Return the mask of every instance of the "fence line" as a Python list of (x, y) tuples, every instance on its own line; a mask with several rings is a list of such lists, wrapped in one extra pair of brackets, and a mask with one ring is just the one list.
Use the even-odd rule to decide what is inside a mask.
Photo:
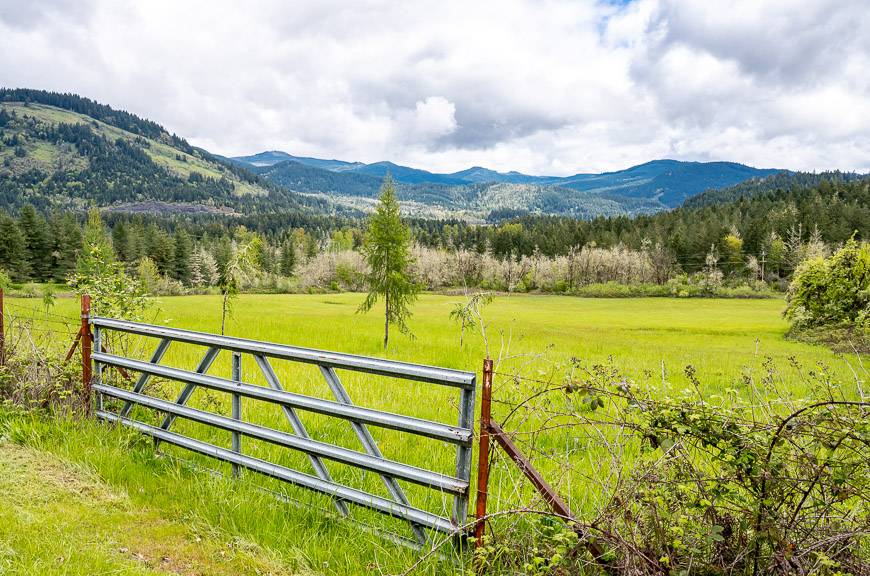
[[(500, 448), (532, 484), (552, 511), (564, 520), (573, 521), (570, 509), (492, 416), (494, 366), (491, 358), (483, 361), (479, 434), (475, 442), (473, 429), (476, 377), (473, 373), (402, 362), (290, 346), (93, 316), (90, 297), (82, 294), (79, 325), (63, 363), (69, 363), (78, 350), (80, 355), (82, 403), (86, 414), (133, 428), (161, 442), (168, 442), (231, 464), (235, 476), (242, 467), (332, 496), (338, 515), (348, 517), (347, 503), (353, 503), (408, 521), (420, 546), (427, 541), (425, 529), (451, 533), (465, 524), (470, 492), (471, 461), (474, 444), (478, 447), (477, 479), (473, 533), (476, 545), (484, 544), (491, 459)], [(334, 370), (339, 369), (441, 385), (460, 390), (459, 423), (454, 426), (354, 405)], [(456, 475), (448, 475), (388, 459), (382, 454), (367, 428), (368, 424), (431, 438), (456, 447)], [(268, 358), (317, 365), (336, 400), (324, 400), (284, 390)], [(365, 451), (360, 452), (311, 438), (296, 411), (313, 412), (348, 421)], [(313, 476), (242, 454), (242, 437), (248, 437), (307, 454), (317, 475)], [(379, 474), (391, 498), (385, 498), (335, 483), (322, 460), (326, 459)], [(408, 501), (396, 479), (444, 492), (455, 498), (450, 519), (415, 508)], [(110, 352), (103, 342), (107, 330), (158, 339), (158, 346), (147, 363)], [(294, 433), (290, 434), (241, 420), (241, 403), (244, 398), (280, 405)], [(223, 448), (171, 431), (172, 423), (178, 417), (232, 433), (232, 448)], [(207, 347), (206, 354), (193, 372), (159, 364), (171, 341)], [(233, 414), (229, 417), (185, 405), (197, 387), (230, 394)], [(144, 394), (145, 385), (152, 376), (183, 383), (185, 388), (174, 402)], [(264, 388), (241, 381), (241, 354), (250, 355), (270, 386)], [(12, 317), (6, 309), (26, 308), (5, 301), (0, 288), (0, 367), (7, 362), (6, 324)], [(232, 379), (205, 374), (221, 349), (232, 352)], [(131, 418), (129, 413), (135, 404), (166, 415), (157, 427)], [(112, 385), (104, 381), (104, 367), (115, 368), (132, 390)], [(75, 321), (46, 311), (45, 318), (31, 317), (34, 322), (44, 321), (73, 328)], [(105, 397), (124, 402), (118, 413), (106, 410)], [(594, 558), (602, 555), (592, 542), (588, 546)]]
[[(476, 375), (468, 372), (216, 335), (90, 315), (89, 299), (83, 298), (81, 344), (86, 397), (90, 406), (91, 393), (95, 393), (97, 418), (125, 425), (154, 438), (231, 464), (236, 476), (243, 467), (332, 497), (340, 513), (346, 515), (349, 502), (407, 521), (420, 545), (428, 541), (426, 530), (455, 534), (465, 523), (469, 497)], [(336, 369), (446, 386), (460, 391), (459, 422), (456, 426), (354, 405), (339, 378)], [(384, 458), (367, 427), (371, 425), (426, 437), (454, 446), (456, 453), (456, 475), (447, 475)], [(327, 400), (284, 390), (267, 358), (317, 365), (336, 400)], [(365, 451), (360, 452), (311, 439), (296, 411), (311, 412), (348, 421)], [(315, 470), (315, 476), (242, 453), (242, 437), (260, 440), (307, 454)], [(391, 497), (386, 498), (334, 482), (321, 458), (378, 473)], [(107, 330), (158, 339), (158, 344), (149, 363), (106, 351), (102, 342)], [(441, 492), (453, 498), (453, 512), (449, 518), (412, 506), (396, 479), (412, 482)], [(291, 434), (242, 420), (241, 405), (243, 398), (280, 405), (295, 434)], [(232, 433), (232, 448), (223, 448), (170, 430), (173, 420), (179, 417)], [(159, 364), (170, 341), (206, 347), (206, 353), (195, 372)], [(229, 394), (232, 402), (231, 418), (185, 405), (198, 387)], [(152, 376), (185, 385), (175, 403), (144, 394), (144, 386)], [(122, 369), (140, 374), (131, 390), (103, 382), (103, 367)], [(205, 374), (215, 357), (222, 349), (233, 353), (232, 379)], [(241, 355), (252, 356), (269, 387), (245, 383), (241, 377)], [(130, 418), (129, 409), (135, 404), (167, 415), (162, 425), (156, 426)], [(124, 407), (115, 413), (104, 408), (104, 396), (124, 402)], [(88, 371), (92, 362), (96, 373)]]

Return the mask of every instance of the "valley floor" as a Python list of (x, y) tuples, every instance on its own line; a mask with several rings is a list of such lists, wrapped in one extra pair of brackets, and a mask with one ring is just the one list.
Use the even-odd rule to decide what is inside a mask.
[[(0, 575), (61, 574), (326, 574), (348, 576), (364, 573), (400, 574), (419, 559), (419, 554), (359, 530), (355, 524), (335, 519), (314, 508), (289, 507), (261, 488), (285, 489), (251, 473), (237, 480), (212, 476), (156, 455), (151, 441), (134, 432), (80, 419), (4, 413), (0, 404)], [(819, 371), (852, 390), (861, 357), (838, 355), (825, 348), (787, 340), (782, 300), (589, 299), (554, 296), (498, 296), (484, 311), (489, 353), (500, 360), (500, 371), (514, 370), (533, 378), (544, 378), (574, 356), (589, 365), (612, 363), (640, 386), (667, 381), (678, 391), (698, 383), (704, 394), (749, 396), (768, 382), (798, 397), (810, 397), (814, 391), (804, 374)], [(488, 349), (477, 330), (462, 331), (450, 314), (464, 297), (425, 294), (414, 304), (411, 325), (417, 338), (393, 334), (387, 351), (382, 350), (383, 318), (379, 313), (356, 314), (363, 294), (317, 294), (313, 295), (241, 295), (226, 326), (229, 335), (478, 371)], [(359, 405), (439, 421), (453, 418), (452, 392), (374, 380), (365, 375), (342, 374), (350, 394)], [(161, 298), (147, 318), (159, 324), (211, 332), (220, 330), (220, 299), (217, 295)], [(76, 327), (78, 301), (59, 298), (49, 317), (38, 299), (9, 298), (7, 322), (17, 315), (48, 319), (62, 316)], [(426, 468), (437, 456), (386, 431), (377, 431), (385, 456)], [(322, 377), (313, 366), (275, 364), (280, 377), (297, 391), (315, 396), (327, 394)], [(311, 435), (357, 449), (349, 427), (337, 426), (313, 413), (305, 418)], [(189, 368), (199, 361), (202, 350), (180, 344), (169, 349), (164, 364)], [(279, 427), (285, 424), (282, 413), (246, 403), (246, 419)], [(462, 569), (433, 558), (414, 573), (436, 575), (460, 573)], [(494, 382), (495, 399), (509, 398), (519, 384), (500, 374)], [(578, 481), (567, 494), (572, 508), (582, 510), (588, 490)], [(226, 399), (204, 394), (192, 402), (226, 411)], [(230, 359), (221, 357), (209, 374), (228, 376)], [(260, 383), (254, 366), (247, 362), (242, 370), (252, 383)], [(494, 402), (494, 418), (504, 419), (507, 408)], [(281, 454), (281, 458), (298, 458), (304, 471), (303, 454)], [(347, 479), (379, 483), (377, 476)], [(55, 343), (65, 352), (71, 337)], [(453, 467), (450, 453), (439, 463)], [(301, 489), (287, 493), (303, 499)], [(138, 351), (147, 358), (151, 346)]]

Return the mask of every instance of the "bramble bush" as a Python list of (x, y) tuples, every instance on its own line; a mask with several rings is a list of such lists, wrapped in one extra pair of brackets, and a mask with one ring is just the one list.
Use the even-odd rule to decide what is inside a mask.
[[(827, 365), (804, 366), (789, 360), (808, 391), (803, 399), (778, 389), (782, 374), (771, 359), (766, 358), (758, 381), (747, 371), (741, 390), (727, 389), (718, 394), (706, 394), (691, 365), (684, 370), (689, 387), (676, 387), (662, 374), (639, 384), (625, 377), (612, 363), (587, 366), (577, 360), (554, 366), (547, 381), (500, 377), (493, 401), (507, 406), (501, 425), (563, 495), (573, 494), (574, 523), (559, 522), (540, 498), (524, 508), (517, 500), (529, 487), (510, 459), (496, 449), (492, 458), (501, 480), (489, 488), (491, 502), (508, 502), (513, 512), (491, 505), (487, 545), (477, 551), (476, 562), (491, 574), (756, 575), (870, 575), (870, 404), (861, 393), (867, 370), (853, 383), (836, 381)], [(505, 480), (513, 470), (515, 482)]]

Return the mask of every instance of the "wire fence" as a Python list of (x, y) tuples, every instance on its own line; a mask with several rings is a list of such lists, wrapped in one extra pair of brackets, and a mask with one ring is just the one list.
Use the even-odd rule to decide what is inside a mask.
[[(810, 574), (829, 560), (856, 573), (869, 573), (868, 555), (854, 553), (870, 544), (870, 437), (864, 432), (870, 424), (870, 399), (865, 394), (868, 373), (859, 354), (835, 371), (821, 363), (805, 367), (792, 357), (787, 361), (798, 379), (786, 386), (774, 360), (759, 356), (760, 378), (744, 376), (740, 393), (712, 394), (688, 366), (683, 375), (690, 385), (672, 386), (670, 374), (639, 386), (610, 363), (592, 364), (579, 360), (545, 363), (540, 356), (502, 360), (492, 372), (492, 434), (506, 436), (522, 458), (498, 446), (490, 450), (485, 545), (477, 563), (507, 574), (587, 571), (608, 573), (663, 574), (710, 565), (728, 573)], [(537, 471), (549, 487), (542, 490), (528, 470)], [(548, 489), (565, 503), (561, 513)]]
[(77, 411), (81, 409), (81, 361), (73, 354), (80, 328), (80, 321), (74, 317), (55, 312), (50, 305), (41, 305), (34, 299), (32, 303), (12, 302), (4, 299), (0, 289), (0, 368), (2, 375), (0, 382), (0, 395), (14, 405)]

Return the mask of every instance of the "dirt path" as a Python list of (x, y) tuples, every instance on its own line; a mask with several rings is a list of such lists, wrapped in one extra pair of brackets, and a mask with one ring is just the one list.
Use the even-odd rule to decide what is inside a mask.
[(137, 508), (124, 493), (108, 486), (92, 475), (46, 453), (7, 443), (0, 443), (0, 575), (92, 575), (101, 574), (124, 575), (268, 575), (281, 576), (299, 573), (289, 571), (260, 548), (244, 542), (222, 539), (219, 535), (196, 529), (181, 520), (168, 520), (152, 510)]

